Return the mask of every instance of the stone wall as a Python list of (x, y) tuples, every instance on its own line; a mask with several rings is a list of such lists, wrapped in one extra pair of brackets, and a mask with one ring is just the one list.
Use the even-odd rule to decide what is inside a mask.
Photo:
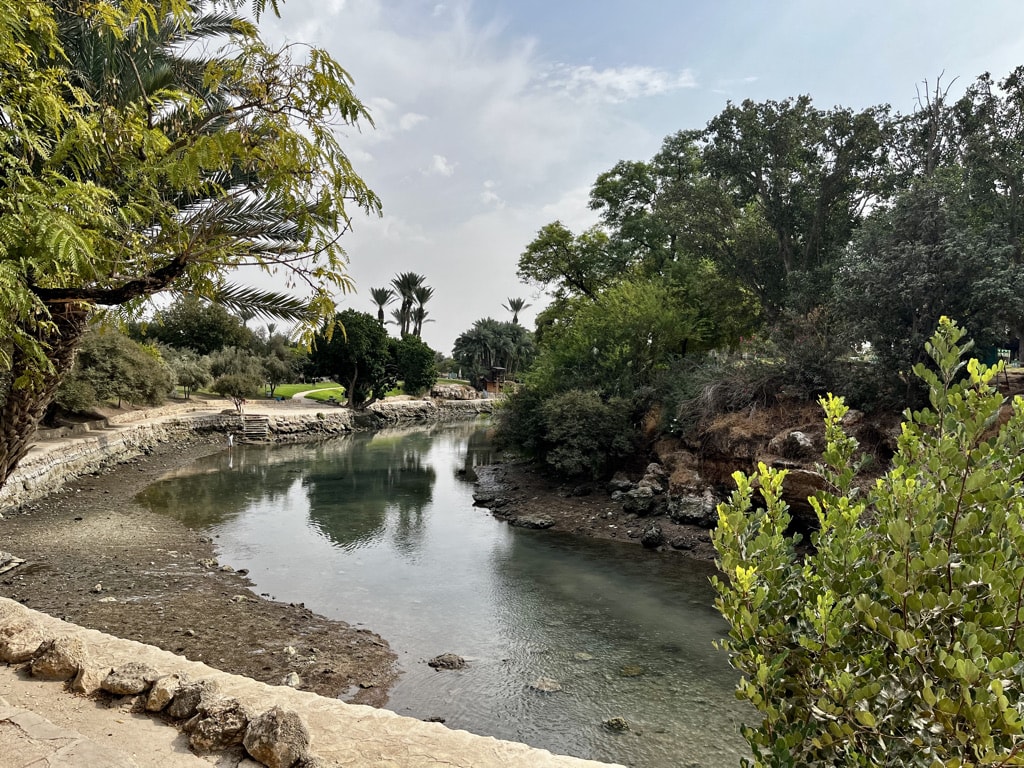
[[(0, 491), (0, 512), (44, 496), (79, 476), (105, 470), (152, 450), (160, 443), (190, 440), (198, 434), (217, 433), (239, 433), (242, 418), (232, 410), (216, 411), (183, 410), (179, 407), (133, 413), (130, 420), (107, 419), (73, 433), (54, 436), (44, 432)], [(246, 414), (266, 416), (270, 440), (281, 442), (330, 437), (355, 430), (367, 430), (393, 426), (470, 418), (492, 411), (493, 400), (461, 401), (406, 400), (381, 402), (360, 413), (336, 406), (325, 406), (324, 410), (289, 403), (278, 407), (253, 405)]]

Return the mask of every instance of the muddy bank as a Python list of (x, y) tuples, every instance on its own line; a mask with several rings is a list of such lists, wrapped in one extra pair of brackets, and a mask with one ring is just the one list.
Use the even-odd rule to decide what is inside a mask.
[(151, 513), (133, 501), (136, 494), (164, 473), (225, 448), (222, 435), (208, 437), (195, 433), (171, 443), (157, 443), (145, 453), (111, 470), (78, 478), (49, 496), (7, 511), (0, 523), (0, 548), (28, 562), (0, 576), (0, 595), (75, 624), (150, 644), (226, 671), (276, 685), (295, 672), (299, 689), (379, 707), (386, 702), (387, 690), (397, 673), (394, 656), (383, 639), (367, 630), (321, 617), (301, 606), (268, 601), (254, 594), (244, 574), (221, 570), (215, 560), (215, 542), (173, 520)]

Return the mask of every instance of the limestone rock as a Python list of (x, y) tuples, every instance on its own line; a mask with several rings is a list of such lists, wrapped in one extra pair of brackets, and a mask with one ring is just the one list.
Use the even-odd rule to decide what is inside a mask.
[(237, 700), (229, 697), (221, 697), (202, 702), (199, 706), (197, 714), (183, 728), (188, 733), (190, 746), (200, 752), (209, 752), (222, 751), (242, 742), (250, 719), (249, 711)]
[(169, 705), (181, 687), (189, 682), (186, 675), (175, 673), (160, 677), (154, 681), (145, 704), (145, 710), (152, 712), (161, 711)]
[(623, 512), (644, 516), (652, 514), (655, 504), (655, 492), (649, 487), (638, 487), (625, 492), (623, 499)]
[(542, 676), (530, 684), (530, 688), (539, 692), (550, 693), (562, 691), (563, 689), (560, 683), (552, 678)]
[(633, 484), (623, 472), (616, 472), (608, 483), (607, 488), (610, 494), (616, 491), (627, 491), (633, 488)]
[(810, 459), (820, 454), (812, 438), (803, 431), (786, 429), (776, 435), (769, 443), (768, 450), (772, 453), (790, 459)]
[(46, 638), (36, 629), (19, 625), (5, 627), (0, 637), (0, 661), (12, 664), (19, 664), (30, 660), (39, 654)]
[(111, 671), (103, 681), (101, 686), (104, 690), (117, 695), (136, 695), (148, 690), (153, 682), (160, 677), (160, 673), (150, 665), (137, 662), (130, 662)]
[(69, 680), (75, 677), (80, 669), (87, 664), (87, 656), (84, 645), (81, 639), (76, 637), (60, 637), (46, 643), (41, 647), (39, 655), (34, 658), (31, 664), (31, 674), (36, 677), (53, 680)]
[(71, 683), (71, 691), (84, 695), (91, 695), (102, 689), (102, 684), (104, 680), (110, 672), (110, 667), (100, 667), (87, 663), (81, 667)]
[(645, 548), (653, 549), (658, 547), (665, 543), (665, 537), (661, 526), (656, 523), (653, 523), (644, 529), (640, 537), (641, 543)]
[(290, 687), (298, 689), (302, 684), (302, 679), (295, 671), (290, 672), (282, 679), (281, 684)]
[(202, 704), (215, 698), (219, 693), (219, 687), (213, 680), (203, 679), (180, 686), (167, 708), (167, 713), (172, 717), (178, 719), (192, 718), (197, 712)]
[(275, 706), (251, 721), (246, 729), (242, 743), (249, 755), (270, 768), (291, 768), (299, 761), (307, 757), (310, 743), (310, 736), (308, 728), (302, 719), (296, 712), (284, 710)]
[(668, 508), (670, 518), (676, 523), (694, 525), (706, 528), (713, 528), (717, 523), (717, 499), (709, 489), (701, 495), (690, 494), (674, 497), (669, 501)]
[(512, 526), (530, 529), (546, 529), (554, 526), (555, 522), (553, 519), (545, 517), (524, 515), (510, 518), (508, 522)]
[(465, 668), (466, 662), (464, 658), (456, 654), (450, 653), (444, 653), (431, 659), (427, 662), (430, 667), (439, 670), (455, 670)]

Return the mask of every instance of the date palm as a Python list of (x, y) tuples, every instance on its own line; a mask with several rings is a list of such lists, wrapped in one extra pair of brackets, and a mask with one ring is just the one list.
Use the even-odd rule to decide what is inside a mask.
[(377, 317), (381, 326), (384, 326), (385, 320), (384, 308), (396, 299), (395, 292), (385, 286), (380, 288), (371, 288), (370, 293), (371, 298), (377, 309)]
[(524, 299), (520, 298), (508, 298), (508, 303), (501, 306), (513, 314), (512, 324), (518, 324), (518, 316), (520, 312), (532, 305), (526, 303)]

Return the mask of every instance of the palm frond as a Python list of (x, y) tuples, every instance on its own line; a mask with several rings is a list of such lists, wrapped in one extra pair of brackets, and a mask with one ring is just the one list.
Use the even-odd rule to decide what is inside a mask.
[(253, 287), (234, 284), (223, 284), (216, 289), (211, 300), (236, 314), (294, 322), (307, 322), (311, 319), (313, 312), (308, 302), (302, 298), (278, 292), (261, 290)]

